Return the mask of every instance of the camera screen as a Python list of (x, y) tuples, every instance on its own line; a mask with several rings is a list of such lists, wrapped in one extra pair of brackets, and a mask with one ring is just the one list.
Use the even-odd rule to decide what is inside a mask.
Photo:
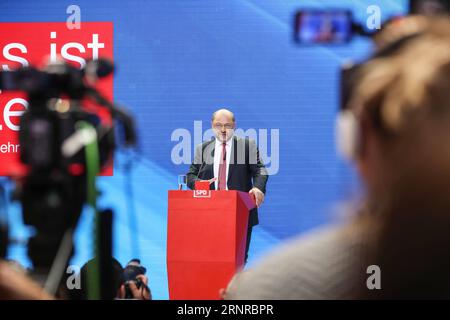
[(415, 14), (421, 14), (430, 16), (435, 15), (449, 13), (450, 11), (450, 3), (446, 0), (411, 0), (410, 5), (410, 13)]
[(345, 10), (329, 11), (306, 11), (302, 10), (296, 14), (295, 25), (295, 41), (302, 44), (329, 43), (345, 43), (351, 40), (352, 34), (352, 16), (351, 12)]

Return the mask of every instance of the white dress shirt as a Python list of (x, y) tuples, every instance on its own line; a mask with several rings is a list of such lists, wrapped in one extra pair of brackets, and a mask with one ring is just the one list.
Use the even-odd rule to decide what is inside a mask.
[[(218, 179), (214, 182), (215, 184), (215, 190), (219, 190), (218, 189), (219, 168), (222, 155), (223, 142), (219, 141), (216, 137), (215, 141), (214, 162), (214, 177)], [(232, 144), (233, 138), (230, 138), (226, 143), (226, 183), (228, 182), (228, 176)], [(226, 185), (226, 190), (228, 190), (228, 186)]]

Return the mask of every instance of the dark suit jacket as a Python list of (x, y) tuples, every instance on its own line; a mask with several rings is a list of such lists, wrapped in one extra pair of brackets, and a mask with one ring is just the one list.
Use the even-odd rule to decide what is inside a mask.
[[(266, 194), (266, 184), (268, 179), (268, 175), (264, 165), (259, 156), (259, 152), (254, 141), (249, 139), (244, 139), (234, 136), (231, 151), (230, 162), (228, 172), (227, 186), (229, 190), (236, 190), (246, 192), (250, 191), (254, 187), (256, 187)], [(195, 180), (208, 180), (214, 178), (214, 161), (215, 139), (205, 142), (197, 147), (194, 160), (187, 174), (187, 184), (190, 189), (195, 189)], [(259, 224), (257, 208), (250, 211), (249, 222), (251, 226)], [(215, 182), (210, 185), (211, 190), (215, 190)]]

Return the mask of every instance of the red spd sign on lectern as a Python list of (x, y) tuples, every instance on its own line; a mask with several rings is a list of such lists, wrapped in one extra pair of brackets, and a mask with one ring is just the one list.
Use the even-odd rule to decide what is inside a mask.
[(227, 191), (196, 190), (192, 191), (169, 191), (168, 200), (167, 266), (169, 286), (169, 299), (219, 299), (219, 290), (226, 287), (234, 274), (243, 267), (244, 263), (249, 210), (255, 207), (255, 203), (248, 193), (233, 190)]

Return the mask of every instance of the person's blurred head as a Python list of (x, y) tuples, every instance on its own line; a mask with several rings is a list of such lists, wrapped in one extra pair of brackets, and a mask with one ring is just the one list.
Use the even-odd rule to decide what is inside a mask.
[(433, 173), (450, 170), (450, 98), (450, 22), (446, 19), (430, 22), (421, 34), (406, 41), (390, 54), (370, 60), (360, 71), (360, 80), (348, 107), (357, 119), (360, 128), (358, 148), (355, 162), (361, 176), (368, 187), (369, 192), (382, 193), (399, 179), (408, 177), (419, 169)]
[[(100, 273), (98, 271), (98, 264), (99, 260), (95, 258), (85, 263), (82, 267), (80, 271), (80, 278), (81, 286), (79, 289), (75, 289), (69, 290), (68, 295), (70, 299), (77, 300), (85, 300), (89, 298), (88, 293), (89, 285), (94, 283), (95, 279), (93, 277), (94, 273), (101, 277)], [(114, 258), (110, 260), (112, 269), (110, 288), (110, 292), (106, 293), (111, 300), (118, 296), (120, 287), (124, 281), (123, 276), (123, 268), (121, 264)]]
[(366, 193), (370, 216), (367, 232), (373, 236), (366, 263), (379, 265), (381, 269), (382, 290), (369, 292), (369, 296), (387, 298), (450, 297), (450, 199), (450, 21), (445, 18), (427, 20), (420, 32), (399, 43), (387, 54), (383, 54), (371, 60), (361, 68), (359, 82), (348, 107), (357, 120), (359, 129), (358, 144), (354, 159), (359, 173), (367, 188)]

